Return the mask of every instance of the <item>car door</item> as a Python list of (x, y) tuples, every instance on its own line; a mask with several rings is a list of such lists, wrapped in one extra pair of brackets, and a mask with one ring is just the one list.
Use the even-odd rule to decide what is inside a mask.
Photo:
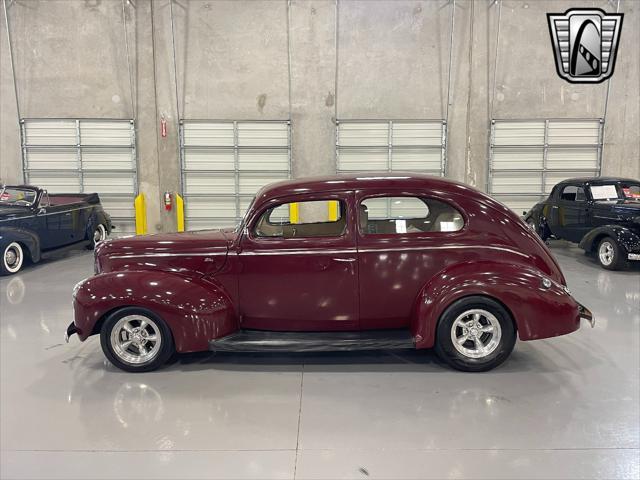
[(52, 249), (64, 246), (73, 243), (74, 226), (73, 211), (66, 204), (57, 205), (48, 201), (48, 196), (43, 195), (40, 204), (37, 215), (44, 216), (46, 229), (41, 234), (42, 249)]
[[(249, 220), (241, 241), (238, 255), (239, 305), (242, 328), (262, 329), (282, 331), (341, 331), (358, 329), (358, 291), (357, 260), (354, 229), (353, 194), (347, 193), (297, 196), (272, 201), (261, 209)], [(340, 207), (330, 217), (329, 201)]]
[(359, 223), (357, 242), (358, 246), (359, 298), (360, 323), (362, 329), (405, 328), (409, 325), (419, 292), (427, 282), (444, 269), (459, 250), (442, 250), (443, 246), (460, 244), (464, 237), (463, 230), (465, 223), (461, 210), (450, 203), (425, 196), (423, 192), (389, 191), (368, 195), (362, 192), (357, 192)]
[(584, 187), (580, 185), (574, 185), (570, 184), (564, 186), (560, 192), (558, 203), (558, 212), (557, 235), (567, 240), (574, 242), (579, 242), (586, 232), (585, 222), (587, 215), (587, 211), (588, 205), (586, 199)]

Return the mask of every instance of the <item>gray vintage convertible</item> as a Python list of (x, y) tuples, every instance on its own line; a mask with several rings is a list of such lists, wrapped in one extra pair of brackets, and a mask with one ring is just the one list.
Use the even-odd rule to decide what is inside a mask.
[(26, 259), (34, 263), (52, 251), (76, 245), (85, 245), (90, 248), (107, 237), (113, 228), (110, 217), (102, 208), (98, 194), (49, 194), (46, 190), (32, 186), (9, 186), (1, 185), (0, 190), (0, 253), (2, 257), (0, 263), (0, 275), (9, 275), (17, 273), (25, 264)]

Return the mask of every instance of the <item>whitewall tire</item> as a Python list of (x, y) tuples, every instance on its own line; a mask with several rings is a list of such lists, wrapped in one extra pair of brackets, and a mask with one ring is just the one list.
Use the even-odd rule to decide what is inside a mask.
[(2, 259), (0, 265), (0, 274), (7, 275), (15, 274), (22, 268), (24, 261), (24, 251), (22, 246), (18, 242), (13, 242), (2, 248)]
[(91, 242), (88, 246), (89, 250), (95, 248), (98, 244), (106, 239), (108, 234), (106, 228), (103, 224), (98, 224), (92, 233)]

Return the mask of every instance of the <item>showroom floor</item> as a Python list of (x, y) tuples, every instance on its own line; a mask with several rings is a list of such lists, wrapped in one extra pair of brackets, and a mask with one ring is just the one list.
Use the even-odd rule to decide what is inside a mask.
[(63, 343), (64, 329), (72, 319), (70, 294), (74, 284), (92, 273), (92, 256), (90, 252), (74, 251), (26, 270), (21, 275), (0, 279), (1, 389), (1, 477), (12, 478), (261, 478), (638, 478), (640, 474), (639, 374), (640, 370), (640, 268), (622, 272), (606, 272), (575, 247), (558, 241), (553, 245), (575, 297), (595, 312), (597, 325), (560, 338), (518, 344), (510, 360), (501, 367), (484, 375), (454, 372), (439, 363), (431, 352), (288, 355), (187, 355), (158, 372), (137, 375), (121, 372), (105, 362), (97, 336), (82, 344), (74, 337), (69, 345)]

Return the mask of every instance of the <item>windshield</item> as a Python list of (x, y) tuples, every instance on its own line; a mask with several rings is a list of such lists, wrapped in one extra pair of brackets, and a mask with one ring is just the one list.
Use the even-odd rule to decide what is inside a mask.
[(0, 189), (0, 204), (4, 205), (27, 206), (32, 206), (36, 200), (37, 195), (35, 190), (5, 186)]
[(630, 183), (624, 183), (617, 183), (597, 185), (590, 186), (590, 189), (593, 200), (598, 201), (627, 200), (635, 200), (640, 201), (640, 184)]

